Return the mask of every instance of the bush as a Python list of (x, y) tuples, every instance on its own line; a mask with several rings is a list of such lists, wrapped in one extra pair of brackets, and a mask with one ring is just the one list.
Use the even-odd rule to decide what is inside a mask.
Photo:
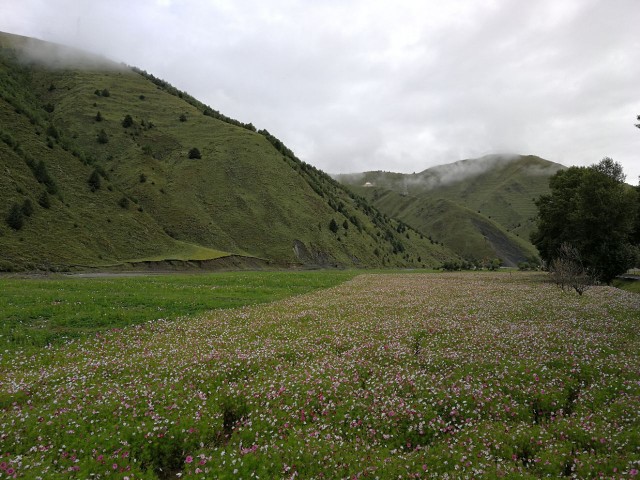
[(46, 209), (50, 209), (51, 205), (50, 199), (48, 194), (47, 191), (43, 191), (38, 200), (39, 205)]
[(128, 209), (130, 202), (128, 198), (126, 197), (122, 197), (119, 201), (118, 203), (120, 207), (124, 209)]
[(187, 120), (187, 118), (185, 114), (181, 114), (179, 118), (180, 122), (186, 122)]
[(58, 140), (60, 138), (60, 134), (59, 132), (54, 125), (49, 125), (46, 130), (46, 134), (54, 139)]
[(100, 93), (101, 96), (104, 97), (110, 97), (110, 93), (108, 89), (106, 88), (104, 88)]
[(88, 183), (91, 190), (93, 192), (97, 191), (100, 188), (101, 184), (101, 179), (100, 175), (97, 170), (94, 170), (91, 174), (88, 179)]
[(97, 122), (101, 122), (103, 119), (103, 118), (100, 111), (98, 111), (95, 117), (95, 121)]
[(16, 203), (14, 203), (11, 208), (6, 218), (6, 222), (8, 226), (15, 230), (19, 230), (23, 227), (24, 223), (24, 218), (22, 208)]
[(329, 228), (334, 234), (337, 233), (339, 228), (337, 222), (332, 218), (329, 224)]
[(550, 274), (554, 282), (562, 289), (574, 289), (580, 296), (593, 285), (597, 284), (597, 276), (592, 274), (583, 264), (581, 257), (577, 249), (565, 241), (561, 244), (556, 257), (552, 261), (550, 267)]
[(29, 217), (33, 214), (34, 210), (34, 207), (32, 201), (28, 198), (26, 199), (25, 199), (22, 205), (21, 209), (24, 216)]
[(98, 143), (103, 144), (109, 143), (108, 142), (109, 140), (108, 135), (103, 128), (98, 132), (97, 137), (97, 139)]
[(27, 164), (32, 171), (35, 178), (38, 182), (43, 184), (47, 187), (47, 191), (51, 194), (55, 194), (58, 191), (56, 183), (50, 175), (43, 160), (41, 160), (36, 164), (32, 159), (27, 160)]
[(132, 115), (127, 114), (124, 118), (122, 122), (122, 127), (127, 128), (133, 126), (133, 118), (130, 116)]
[(199, 150), (198, 149), (194, 147), (189, 151), (188, 156), (189, 159), (199, 159), (201, 158), (201, 154)]

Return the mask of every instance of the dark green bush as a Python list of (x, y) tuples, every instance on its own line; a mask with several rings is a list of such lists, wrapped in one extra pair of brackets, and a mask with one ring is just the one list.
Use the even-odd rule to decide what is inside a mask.
[(108, 143), (109, 139), (108, 135), (103, 128), (98, 132), (97, 137), (97, 139), (98, 143), (103, 144), (104, 144)]
[(122, 127), (127, 128), (133, 126), (133, 118), (130, 116), (132, 115), (127, 114), (124, 118), (122, 122)]
[(6, 222), (8, 226), (15, 230), (19, 230), (23, 227), (24, 223), (24, 217), (21, 206), (16, 203), (14, 203), (10, 209), (8, 214), (6, 218)]
[(48, 191), (43, 191), (39, 198), (38, 197), (38, 202), (40, 206), (48, 210), (51, 206), (50, 198), (47, 192)]
[(32, 201), (28, 198), (26, 199), (25, 199), (22, 205), (21, 209), (24, 216), (29, 217), (33, 214), (34, 210), (34, 207)]
[(88, 183), (91, 190), (93, 192), (97, 191), (100, 188), (101, 184), (101, 179), (100, 175), (97, 170), (93, 170), (91, 174), (88, 179)]

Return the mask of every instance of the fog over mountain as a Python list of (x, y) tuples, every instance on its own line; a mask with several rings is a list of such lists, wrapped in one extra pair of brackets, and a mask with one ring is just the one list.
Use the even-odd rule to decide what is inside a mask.
[(492, 1), (457, 0), (449, 2), (407, 0), (391, 3), (378, 0), (311, 2), (300, 0), (247, 1), (205, 0), (78, 1), (74, 0), (3, 0), (0, 30), (70, 45), (148, 70), (229, 116), (268, 129), (306, 161), (331, 173), (383, 170), (418, 172), (432, 166), (494, 153), (534, 154), (565, 165), (590, 165), (607, 156), (623, 164), (628, 182), (636, 184), (640, 171), (640, 131), (633, 126), (640, 111), (640, 98), (637, 87), (640, 76), (639, 40), (640, 6), (636, 0)]

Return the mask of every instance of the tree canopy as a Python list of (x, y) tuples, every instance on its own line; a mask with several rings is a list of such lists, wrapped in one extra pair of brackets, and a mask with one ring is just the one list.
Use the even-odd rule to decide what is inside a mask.
[(542, 258), (549, 264), (558, 256), (561, 244), (569, 244), (577, 250), (586, 268), (601, 281), (608, 283), (615, 277), (633, 266), (638, 256), (638, 246), (634, 236), (639, 207), (636, 189), (624, 183), (625, 178), (621, 165), (606, 157), (597, 164), (587, 167), (573, 167), (558, 172), (550, 178), (551, 193), (540, 197), (536, 202), (538, 208), (537, 229), (533, 232), (531, 240), (538, 249)]

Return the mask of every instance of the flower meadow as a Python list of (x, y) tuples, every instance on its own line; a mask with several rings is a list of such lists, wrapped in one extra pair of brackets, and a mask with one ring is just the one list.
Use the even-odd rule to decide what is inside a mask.
[(640, 478), (640, 296), (609, 287), (593, 287), (581, 297), (563, 292), (545, 281), (545, 275), (517, 273), (445, 273), (431, 274), (362, 275), (336, 287), (263, 305), (215, 311), (174, 320), (156, 320), (33, 352), (5, 352), (0, 358), (0, 478), (442, 478), (538, 478), (542, 477), (607, 478)]

